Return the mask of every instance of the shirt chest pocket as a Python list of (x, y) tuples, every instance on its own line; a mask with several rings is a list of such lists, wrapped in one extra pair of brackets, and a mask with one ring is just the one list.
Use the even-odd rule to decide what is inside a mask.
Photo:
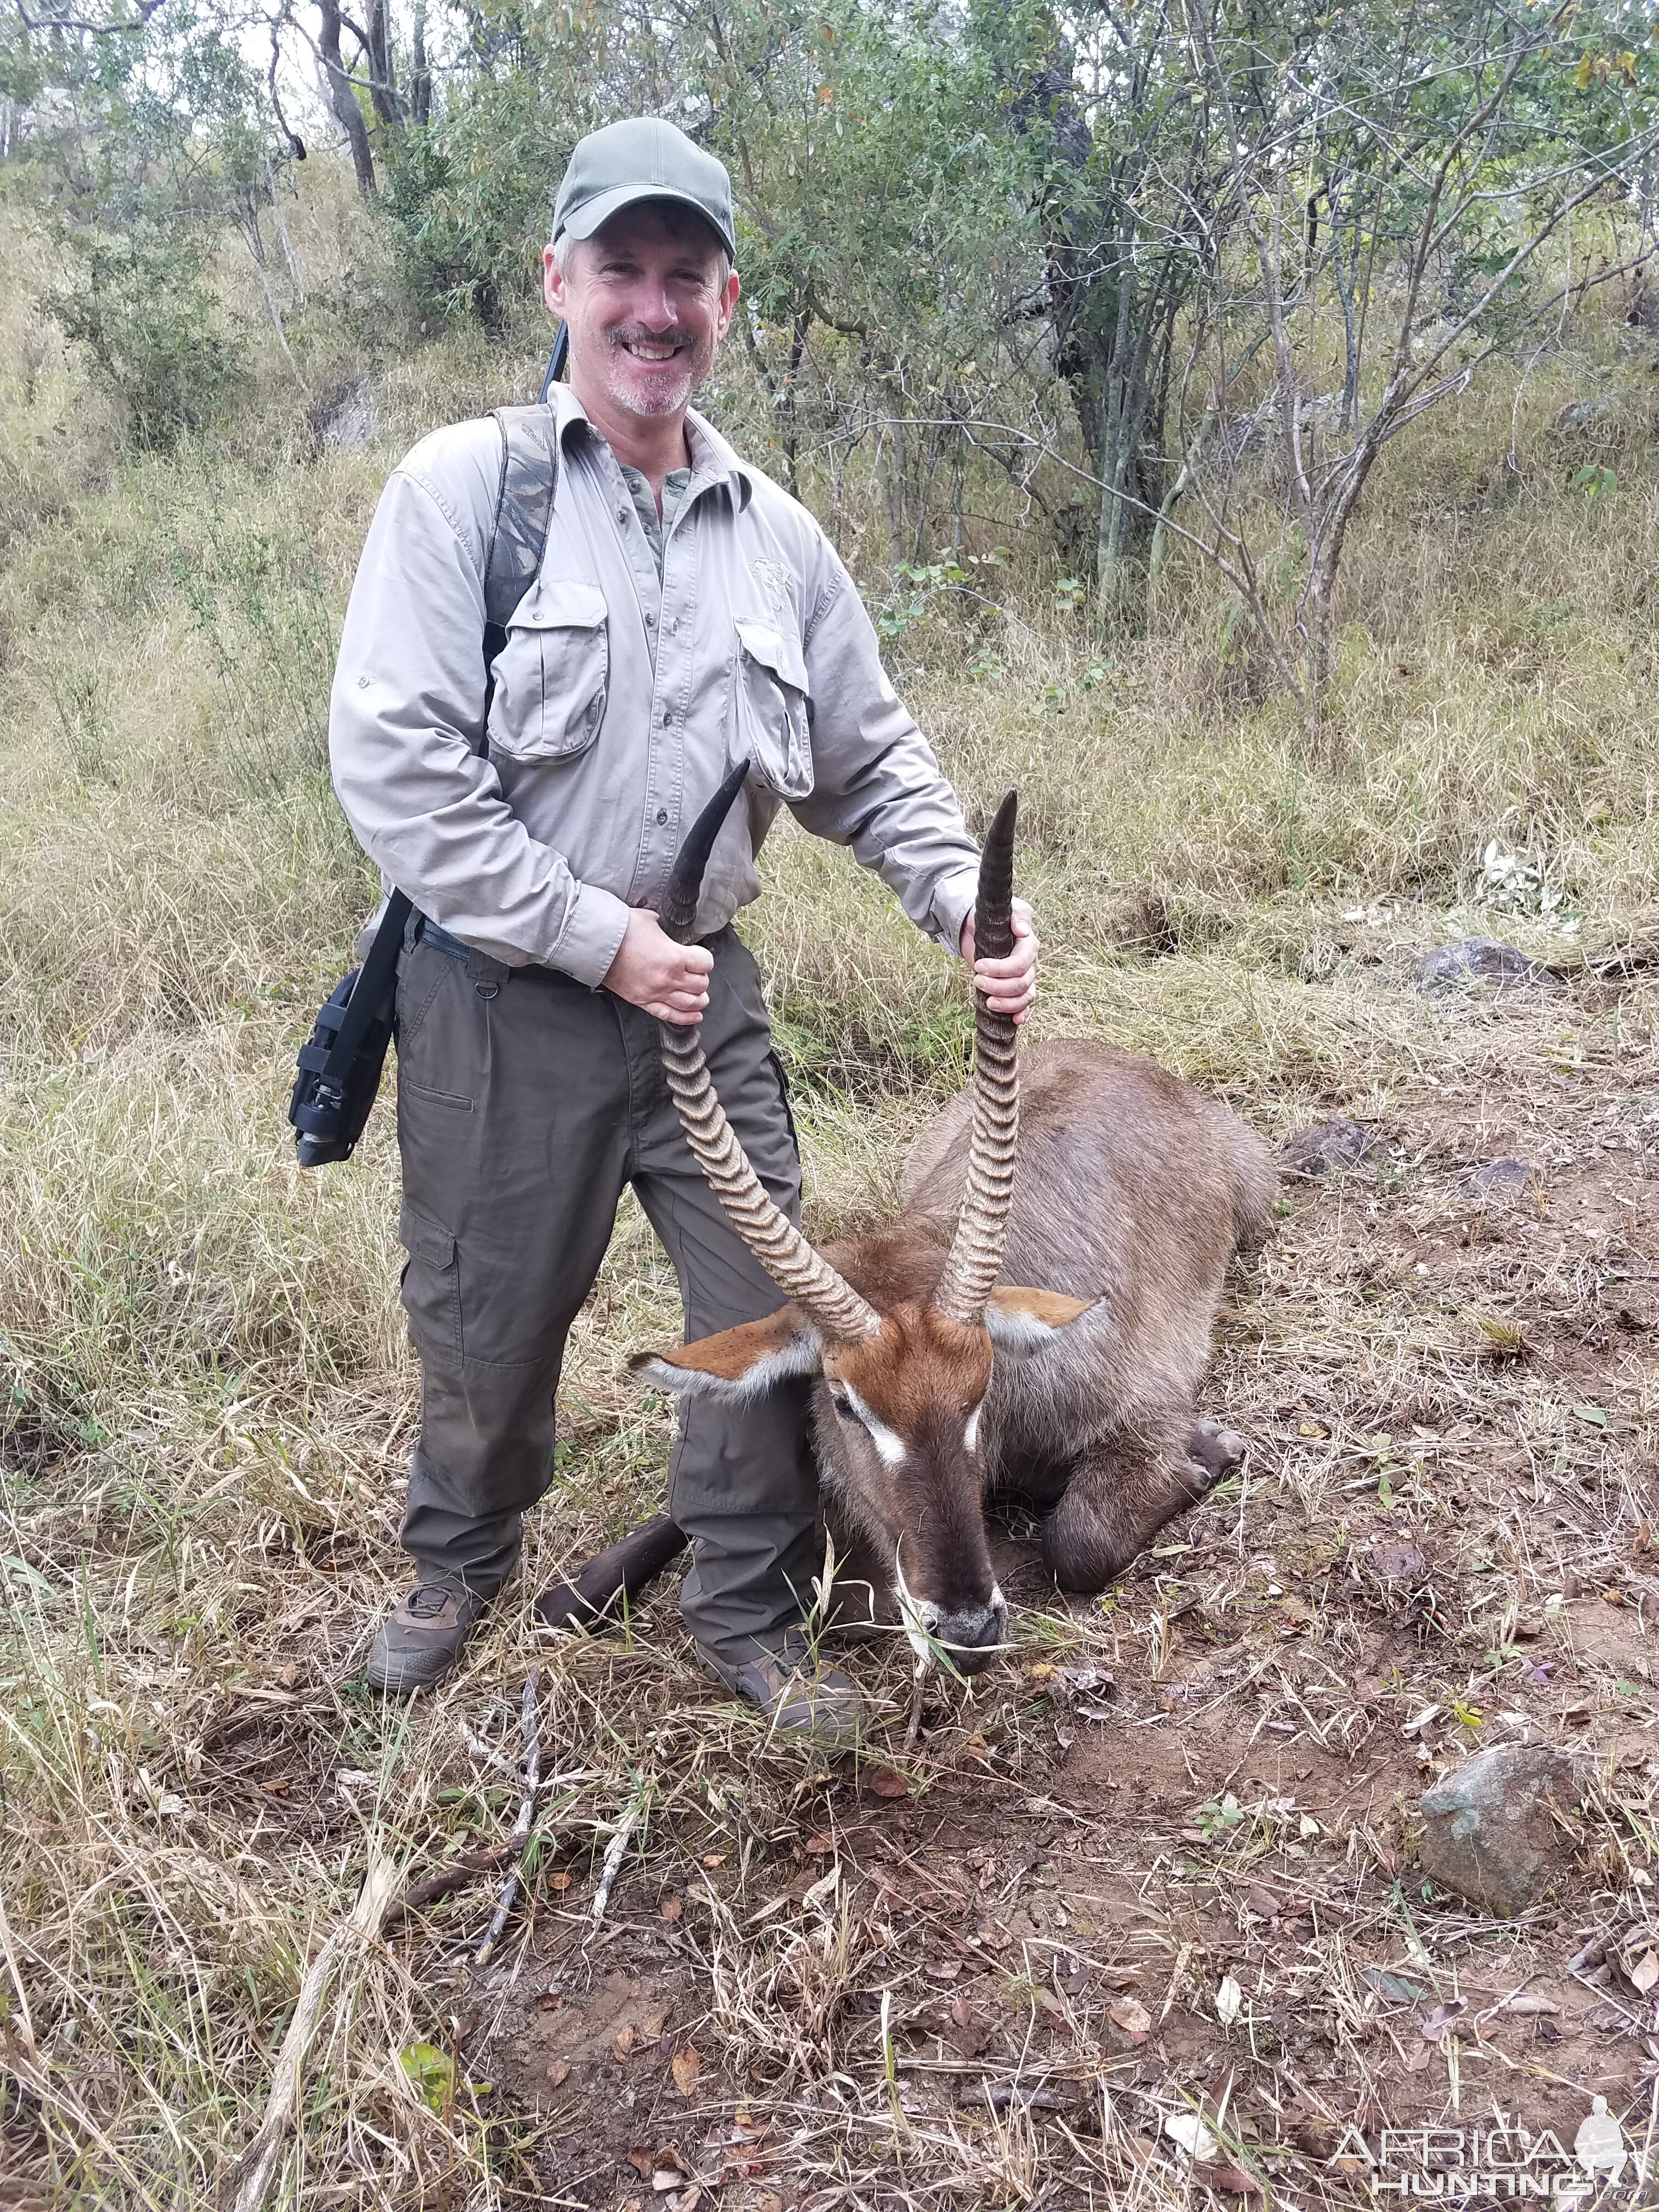
[(800, 799), (811, 794), (814, 783), (811, 747), (810, 685), (799, 638), (787, 629), (738, 617), (735, 623), (738, 643), (738, 732), (739, 750), (751, 756), (758, 779), (787, 800)]
[(510, 757), (540, 760), (568, 759), (584, 751), (598, 734), (606, 703), (609, 672), (606, 599), (598, 585), (571, 580), (544, 580), (515, 611), (496, 664), (496, 697), (490, 724), (491, 748)]

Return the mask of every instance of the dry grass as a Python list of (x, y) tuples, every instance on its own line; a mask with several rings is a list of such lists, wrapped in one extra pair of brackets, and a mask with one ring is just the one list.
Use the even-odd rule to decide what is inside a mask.
[[(475, 1887), (350, 1963), (327, 1994), (282, 2191), (295, 2204), (644, 2203), (662, 2152), (725, 2205), (1168, 2204), (1200, 2194), (1164, 2122), (1200, 2106), (1229, 2158), (1296, 2202), (1354, 2195), (1321, 2130), (1357, 2112), (1555, 2110), (1551, 2080), (1638, 2081), (1658, 2045), (1587, 2021), (1559, 2051), (1517, 2041), (1487, 1990), (1535, 1974), (1572, 2009), (1559, 1965), (1577, 1928), (1650, 1925), (1654, 1205), (1655, 683), (1643, 599), (1656, 546), (1643, 361), (1592, 328), (1515, 387), (1494, 380), (1394, 454), (1354, 539), (1336, 746), (1310, 765), (1292, 718), (1218, 659), (1214, 589), (1177, 567), (1146, 637), (1103, 642), (1060, 605), (1040, 562), (993, 571), (1019, 624), (946, 604), (897, 644), (906, 687), (973, 805), (1018, 782), (1030, 836), (1020, 862), (1049, 948), (1041, 1030), (1103, 1031), (1227, 1095), (1273, 1135), (1340, 1109), (1388, 1140), (1354, 1178), (1293, 1193), (1283, 1237), (1226, 1319), (1212, 1396), (1250, 1439), (1250, 1466), (1097, 1609), (1055, 1609), (1028, 1580), (1021, 1650), (969, 1709), (933, 1713), (902, 1798), (779, 1755), (701, 1686), (665, 1593), (618, 1644), (538, 1651), (522, 1611), (504, 1607), (452, 1687), (410, 1711), (383, 1709), (356, 1680), (368, 1626), (399, 1582), (395, 1530), (413, 1387), (395, 1298), (394, 1161), (384, 1119), (352, 1167), (301, 1177), (283, 1118), (292, 1050), (368, 898), (321, 771), (331, 638), (378, 483), (418, 429), (524, 386), (532, 362), (452, 337), (370, 371), (381, 427), (366, 454), (315, 450), (304, 412), (359, 373), (343, 272), (367, 263), (325, 197), (295, 217), (319, 306), (295, 341), (304, 389), (261, 361), (226, 435), (165, 462), (126, 456), (33, 307), (45, 274), (26, 233), (0, 233), (0, 625), (10, 678), (0, 726), (0, 1237), (14, 1257), (0, 1290), (0, 1557), (9, 1624), (0, 1635), (0, 2118), (14, 2199), (166, 2208), (206, 2201), (249, 2142), (306, 1960), (348, 1908), (372, 1847), (421, 1876), (511, 1824), (518, 1686), (538, 1662), (549, 1771), (528, 1912), (486, 1973), (467, 1965), (489, 1903)], [(961, 984), (842, 855), (780, 834), (752, 925), (797, 1086), (818, 1228), (878, 1212), (917, 1115), (957, 1080), (965, 1031)], [(1603, 1788), (1558, 1899), (1516, 1929), (1474, 1923), (1412, 1873), (1409, 1813), (1421, 1771), (1505, 1729), (1593, 1744)], [(531, 1587), (658, 1499), (668, 1417), (627, 1386), (620, 1355), (675, 1326), (668, 1274), (631, 1209), (574, 1347), (557, 1491), (532, 1533)], [(1412, 952), (1470, 928), (1607, 977), (1483, 1010), (1412, 990)], [(1541, 862), (1578, 927), (1478, 902), (1479, 855), (1494, 837)], [(1575, 494), (1560, 406), (1607, 390), (1619, 491)], [(1481, 2031), (1425, 2040), (1415, 2008), (1373, 1978), (1395, 1969), (1486, 2007)], [(1510, 1150), (1540, 1166), (1531, 1212), (1470, 1202), (1459, 1167)], [(599, 1851), (640, 1782), (647, 1815), (604, 1924), (586, 1911)], [(908, 1690), (896, 1656), (860, 1658), (899, 1743)], [(1407, 1599), (1374, 1570), (1376, 1544), (1403, 1538), (1426, 1564)], [(1067, 1688), (1082, 1663), (1111, 1669), (1114, 1718)], [(1154, 2017), (1144, 2045), (1111, 2012), (1137, 1992)], [(689, 2047), (702, 2074), (683, 2096), (666, 2068)], [(1215, 2017), (1223, 1973), (1245, 1994), (1231, 2027)]]

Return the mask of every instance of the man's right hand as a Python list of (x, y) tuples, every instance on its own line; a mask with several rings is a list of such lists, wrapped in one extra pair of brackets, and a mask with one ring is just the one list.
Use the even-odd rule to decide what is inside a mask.
[(623, 942), (603, 981), (603, 987), (659, 1019), (674, 1025), (688, 1026), (698, 1024), (708, 1003), (708, 978), (714, 963), (712, 953), (700, 945), (678, 945), (664, 933), (656, 915), (644, 908), (630, 910)]

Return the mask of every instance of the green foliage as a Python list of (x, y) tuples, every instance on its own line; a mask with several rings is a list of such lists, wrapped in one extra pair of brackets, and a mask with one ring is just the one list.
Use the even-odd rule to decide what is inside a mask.
[(452, 321), (475, 318), (493, 333), (505, 329), (514, 305), (532, 295), (539, 283), (539, 252), (548, 235), (554, 191), (571, 148), (585, 130), (608, 118), (580, 88), (592, 80), (565, 10), (536, 9), (525, 19), (510, 61), (463, 77), (430, 123), (402, 131), (386, 149), (384, 204), (397, 267), (411, 303), (425, 314)]
[(30, 82), (38, 106), (26, 151), (37, 197), (56, 230), (64, 276), (46, 305), (118, 402), (132, 439), (142, 447), (165, 447), (205, 424), (223, 397), (235, 366), (235, 349), (220, 312), (210, 268), (228, 224), (252, 224), (254, 207), (272, 191), (272, 133), (261, 86), (240, 50), (232, 26), (217, 21), (208, 0), (172, 0), (147, 22), (103, 33), (65, 31), (22, 39), (6, 52), (5, 79)]
[(205, 240), (145, 222), (125, 233), (70, 233), (65, 240), (70, 276), (46, 302), (68, 338), (83, 348), (97, 375), (119, 401), (134, 442), (143, 447), (165, 447), (209, 421), (234, 371), (234, 352), (220, 325), (204, 272)]

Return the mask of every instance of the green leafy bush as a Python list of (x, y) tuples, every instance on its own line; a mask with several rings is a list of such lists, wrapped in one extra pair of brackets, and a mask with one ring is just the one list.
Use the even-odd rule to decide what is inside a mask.
[(216, 306), (206, 283), (202, 248), (188, 236), (143, 224), (123, 235), (94, 231), (69, 238), (70, 276), (46, 303), (68, 339), (82, 349), (98, 378), (116, 396), (134, 443), (146, 448), (166, 448), (187, 432), (204, 428), (221, 400), (234, 372), (234, 353), (218, 321)]

